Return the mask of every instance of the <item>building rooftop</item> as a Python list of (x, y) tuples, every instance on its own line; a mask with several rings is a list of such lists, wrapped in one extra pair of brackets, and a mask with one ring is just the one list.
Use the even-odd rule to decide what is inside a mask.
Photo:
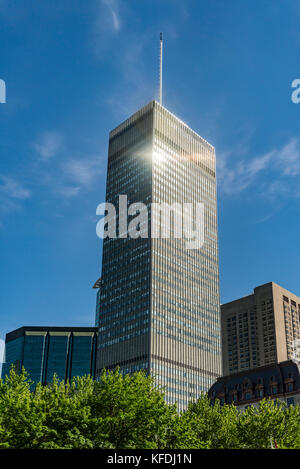
[(9, 342), (25, 335), (25, 332), (37, 332), (35, 333), (42, 332), (84, 332), (88, 333), (89, 332), (98, 332), (98, 327), (77, 327), (47, 326), (23, 326), (6, 334), (6, 342)]

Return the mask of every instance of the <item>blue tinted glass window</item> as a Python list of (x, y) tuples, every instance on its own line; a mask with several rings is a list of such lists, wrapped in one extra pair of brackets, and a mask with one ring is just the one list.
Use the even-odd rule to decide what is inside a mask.
[(24, 337), (20, 337), (16, 339), (6, 343), (5, 350), (5, 363), (3, 363), (2, 370), (2, 378), (4, 378), (9, 372), (10, 368), (12, 364), (16, 365), (17, 370), (19, 371), (22, 360), (22, 352), (24, 340)]
[(23, 366), (28, 373), (31, 379), (36, 382), (42, 380), (43, 361), (45, 341), (45, 336), (32, 335), (25, 335)]
[(76, 376), (80, 376), (90, 374), (90, 365), (92, 346), (92, 336), (73, 336), (72, 358), (71, 371), (71, 378)]
[(48, 354), (47, 373), (46, 380), (49, 384), (52, 380), (55, 373), (60, 380), (65, 380), (66, 366), (66, 361), (68, 345), (68, 336), (59, 336), (49, 335), (49, 349)]

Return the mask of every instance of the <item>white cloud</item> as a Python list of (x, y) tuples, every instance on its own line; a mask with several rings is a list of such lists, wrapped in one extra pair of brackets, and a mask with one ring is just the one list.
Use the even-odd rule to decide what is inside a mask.
[(104, 46), (105, 50), (109, 44), (107, 37), (108, 34), (115, 35), (120, 31), (121, 27), (121, 21), (120, 6), (118, 0), (96, 0), (96, 6), (94, 10), (92, 28), (92, 33), (98, 44), (96, 51), (100, 47), (100, 51)]
[[(31, 191), (23, 186), (22, 184), (15, 179), (5, 176), (0, 176), (0, 214), (7, 214), (13, 211), (17, 210), (21, 208), (20, 202), (31, 197)], [(1, 222), (0, 226), (2, 226)]]
[[(54, 131), (45, 131), (40, 136), (39, 141), (34, 143), (33, 146), (38, 154), (39, 158), (35, 165), (35, 174), (38, 179), (35, 183), (50, 189), (55, 194), (67, 198), (71, 198), (77, 196), (83, 187), (87, 188), (93, 184), (97, 176), (103, 172), (103, 162), (100, 156), (93, 155), (84, 157), (69, 157), (66, 148), (62, 146), (63, 138), (61, 133)], [(43, 165), (59, 153), (60, 151), (60, 159), (53, 164)]]
[(55, 156), (61, 147), (62, 141), (62, 137), (60, 133), (53, 131), (45, 131), (40, 137), (39, 142), (35, 143), (34, 147), (36, 151), (39, 155), (42, 161), (46, 161)]
[[(257, 193), (261, 191), (268, 195), (274, 197), (280, 194), (287, 196), (300, 197), (300, 192), (298, 188), (298, 178), (294, 177), (300, 175), (300, 143), (298, 138), (293, 138), (282, 147), (275, 149), (256, 157), (250, 159), (245, 157), (236, 163), (236, 158), (240, 155), (235, 155), (234, 151), (226, 152), (217, 156), (217, 170), (218, 182), (221, 190), (224, 194), (233, 195), (241, 192), (255, 185), (255, 189)], [(260, 181), (261, 174), (264, 174), (264, 179)]]
[[(32, 144), (39, 156), (38, 160), (35, 160), (31, 167), (32, 179), (32, 183), (39, 187), (49, 190), (53, 195), (68, 199), (78, 196), (83, 188), (87, 190), (92, 187), (96, 179), (103, 171), (103, 159), (98, 155), (93, 154), (85, 156), (76, 156), (69, 155), (67, 146), (62, 144), (65, 140), (64, 136), (60, 133), (56, 131), (46, 131), (40, 134), (39, 141)], [(59, 154), (59, 158), (52, 163), (52, 159)]]
[(109, 10), (111, 14), (111, 19), (112, 23), (111, 23), (113, 28), (116, 32), (119, 31), (120, 27), (121, 27), (118, 9), (118, 5), (116, 1), (117, 0), (102, 0), (103, 5), (105, 5)]
[(299, 142), (297, 138), (292, 138), (278, 153), (278, 159), (277, 164), (283, 171), (284, 175), (291, 176), (296, 176), (300, 174), (300, 151)]
[(42, 188), (49, 190), (52, 195), (65, 199), (70, 199), (79, 195), (84, 190), (86, 191), (93, 188), (97, 179), (103, 171), (104, 165), (104, 160), (99, 156), (90, 156), (74, 158), (69, 158), (65, 155), (61, 155), (59, 162), (54, 165), (47, 165), (47, 168), (43, 165), (38, 166), (36, 173), (36, 184)]
[(23, 187), (21, 183), (20, 183), (16, 180), (12, 178), (4, 176), (0, 176), (0, 192), (1, 194), (13, 199), (17, 199), (21, 200), (28, 199), (31, 195), (31, 191)]
[[(91, 49), (97, 59), (102, 59), (108, 53), (110, 57), (110, 62), (117, 60), (120, 55), (120, 46), (124, 46), (124, 40), (123, 42), (121, 32), (124, 22), (124, 17), (126, 17), (128, 6), (123, 4), (117, 0), (94, 0), (91, 4), (91, 22), (89, 32), (89, 38)], [(116, 48), (118, 49), (113, 50), (112, 45), (120, 41), (122, 43)], [(113, 57), (115, 50), (118, 50), (118, 54), (115, 59)]]
[(56, 191), (61, 195), (66, 198), (71, 198), (76, 196), (79, 194), (80, 188), (79, 186), (72, 186), (64, 185), (66, 186), (56, 187)]
[(65, 178), (76, 184), (80, 186), (85, 186), (90, 185), (94, 181), (95, 177), (102, 173), (103, 169), (103, 163), (100, 157), (99, 156), (95, 157), (76, 159), (71, 159), (67, 161), (63, 164), (63, 169)]
[[(20, 204), (15, 202), (15, 201), (5, 196), (1, 195), (1, 192), (0, 194), (0, 214), (7, 214), (20, 208)], [(1, 220), (0, 222), (0, 226), (2, 226)]]

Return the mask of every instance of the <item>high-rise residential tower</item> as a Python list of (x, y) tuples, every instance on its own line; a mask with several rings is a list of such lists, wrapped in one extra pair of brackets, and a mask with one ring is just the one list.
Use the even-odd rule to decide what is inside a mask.
[[(180, 408), (185, 408), (189, 401), (198, 397), (201, 391), (206, 391), (221, 373), (218, 248), (216, 187), (215, 150), (212, 146), (156, 101), (152, 101), (110, 132), (109, 144), (106, 201), (116, 206), (116, 238), (106, 237), (103, 241), (102, 275), (95, 285), (99, 289), (97, 299), (96, 324), (99, 328), (97, 370), (119, 367), (124, 373), (144, 369), (156, 376), (157, 382), (167, 387), (167, 402), (179, 402)], [(128, 224), (132, 220), (136, 207), (133, 203), (143, 203), (147, 208), (147, 218), (140, 222), (141, 237), (129, 236), (124, 219), (124, 202), (128, 211)], [(162, 224), (171, 219), (170, 232), (162, 225), (160, 235), (154, 234), (153, 225), (153, 204), (167, 204), (173, 208)], [(194, 217), (197, 204), (204, 208), (202, 223), (204, 242), (197, 248), (191, 248), (187, 240), (195, 227)], [(184, 214), (182, 237), (175, 222), (181, 210)], [(127, 195), (127, 205), (123, 198), (120, 203), (119, 195)], [(185, 204), (192, 206), (192, 211), (186, 211)]]
[(222, 323), (223, 375), (233, 374), (255, 368), (283, 362), (291, 359), (299, 354), (300, 344), (300, 298), (277, 284), (271, 282), (255, 288), (253, 294), (222, 305), (221, 310)]

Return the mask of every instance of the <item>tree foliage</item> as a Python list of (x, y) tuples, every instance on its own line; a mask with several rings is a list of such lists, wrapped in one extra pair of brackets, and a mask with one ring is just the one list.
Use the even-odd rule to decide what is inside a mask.
[(123, 376), (118, 370), (103, 373), (98, 382), (87, 376), (73, 379), (71, 383), (64, 383), (54, 377), (53, 382), (46, 386), (38, 384), (33, 391), (32, 383), (24, 369), (18, 375), (13, 368), (5, 380), (0, 380), (0, 448), (83, 449), (105, 448), (111, 449), (210, 449), (268, 448), (276, 441), (279, 448), (300, 448), (300, 413), (299, 406), (286, 407), (284, 403), (262, 400), (257, 408), (251, 406), (242, 412), (232, 405), (221, 406), (218, 400), (213, 406), (205, 393), (196, 402), (190, 403), (186, 411), (178, 413), (175, 406), (170, 406), (165, 402), (163, 390), (154, 385), (153, 378), (142, 372)]
[(19, 375), (12, 369), (9, 376), (0, 381), (0, 448), (37, 448), (54, 449), (109, 448), (121, 449), (135, 448), (152, 449), (166, 447), (171, 424), (176, 415), (175, 406), (169, 406), (165, 403), (163, 392), (154, 385), (153, 379), (142, 372), (124, 376), (117, 370), (113, 372), (103, 372), (100, 380), (96, 381), (89, 377), (79, 377), (66, 384), (54, 377), (52, 383), (47, 386), (37, 385), (34, 391), (31, 391), (32, 385), (24, 369)]
[(202, 448), (213, 449), (269, 449), (277, 444), (279, 448), (300, 448), (300, 406), (287, 407), (285, 403), (266, 399), (261, 400), (258, 407), (250, 406), (244, 411), (238, 410), (233, 404), (221, 406), (219, 400), (213, 406), (206, 395), (202, 395), (196, 403), (190, 403), (189, 408), (178, 417), (178, 424), (173, 434), (172, 448), (198, 449)]

